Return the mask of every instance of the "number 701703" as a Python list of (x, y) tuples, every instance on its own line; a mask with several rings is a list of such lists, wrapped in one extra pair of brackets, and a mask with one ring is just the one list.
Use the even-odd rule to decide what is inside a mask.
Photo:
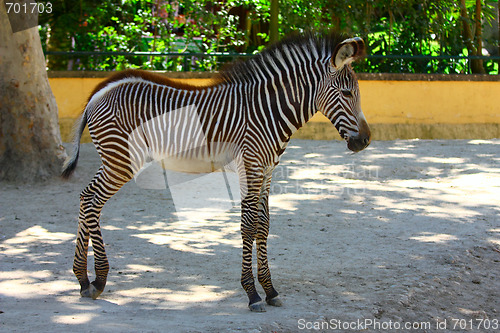
[(53, 8), (51, 2), (44, 3), (40, 2), (41, 3), (32, 2), (28, 3), (26, 2), (22, 3), (16, 2), (5, 2), (6, 8), (8, 14), (12, 13), (17, 14), (25, 14), (46, 13), (51, 14)]

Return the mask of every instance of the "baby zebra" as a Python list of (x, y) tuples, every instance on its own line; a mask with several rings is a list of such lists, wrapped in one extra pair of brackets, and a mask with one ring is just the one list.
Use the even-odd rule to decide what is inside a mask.
[[(265, 311), (265, 305), (256, 290), (252, 268), (252, 249), (255, 241), (257, 251), (258, 279), (266, 294), (266, 304), (274, 306), (282, 305), (271, 279), (267, 256), (267, 241), (269, 229), (269, 214), (268, 199), (272, 173), (285, 149), (291, 136), (319, 110), (327, 117), (346, 141), (349, 149), (355, 152), (362, 150), (370, 144), (370, 130), (361, 109), (358, 83), (350, 63), (364, 54), (364, 43), (362, 39), (333, 34), (308, 33), (286, 39), (245, 61), (237, 63), (223, 72), (209, 85), (201, 87), (178, 83), (161, 76), (143, 71), (129, 70), (113, 75), (97, 86), (90, 97), (81, 117), (76, 131), (73, 154), (63, 168), (62, 176), (68, 178), (76, 167), (82, 133), (87, 124), (94, 144), (102, 160), (102, 164), (91, 182), (81, 193), (78, 231), (73, 270), (80, 283), (82, 296), (96, 298), (104, 291), (109, 267), (99, 223), (100, 214), (104, 204), (150, 160), (160, 161), (169, 169), (194, 173), (212, 172), (234, 162), (240, 181), (241, 205), (241, 232), (243, 247), (241, 283), (249, 298), (249, 308), (253, 311)], [(89, 237), (93, 244), (96, 278), (91, 284), (87, 275), (87, 257)]]

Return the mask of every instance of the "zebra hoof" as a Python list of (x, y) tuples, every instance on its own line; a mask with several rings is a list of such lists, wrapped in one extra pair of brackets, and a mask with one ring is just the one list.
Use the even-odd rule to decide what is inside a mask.
[(97, 299), (97, 298), (102, 292), (102, 290), (98, 290), (93, 284), (91, 284), (89, 290), (90, 288), (90, 293), (91, 297), (93, 300)]
[(91, 297), (90, 292), (90, 288), (86, 288), (88, 289), (82, 290), (80, 292), (81, 297), (89, 297), (89, 298)]
[(249, 305), (249, 309), (253, 312), (266, 312), (266, 310), (264, 302), (260, 301)]
[(103, 291), (98, 290), (94, 285), (90, 284), (88, 288), (80, 292), (81, 297), (87, 297), (91, 298), (95, 300), (102, 292)]
[(267, 304), (271, 306), (280, 307), (284, 306), (283, 305), (283, 303), (279, 297), (277, 297), (267, 300), (266, 301)]

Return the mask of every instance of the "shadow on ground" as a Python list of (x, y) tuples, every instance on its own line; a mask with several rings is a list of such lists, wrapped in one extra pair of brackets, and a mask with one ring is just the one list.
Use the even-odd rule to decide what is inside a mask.
[(181, 331), (185, 332), (254, 331), (294, 332), (301, 328), (333, 329), (343, 322), (357, 322), (360, 329), (376, 331), (368, 322), (411, 324), (420, 329), (436, 332), (439, 322), (452, 330), (454, 321), (464, 319), (473, 324), (465, 330), (477, 331), (484, 320), (499, 320), (499, 291), (500, 228), (498, 200), (500, 193), (500, 141), (402, 141), (376, 142), (359, 154), (349, 154), (342, 142), (292, 140), (273, 178), (271, 202), (271, 235), (269, 241), (269, 255), (274, 282), (286, 302), (284, 308), (269, 308), (266, 314), (251, 314), (246, 307), (246, 297), (239, 283), (241, 258), (238, 207), (204, 221), (178, 221), (172, 218), (173, 201), (165, 191), (141, 189), (131, 181), (105, 206), (101, 219), (111, 269), (107, 287), (101, 298), (95, 301), (79, 298), (77, 282), (71, 271), (77, 218), (79, 193), (100, 165), (92, 144), (83, 145), (79, 166), (72, 180), (29, 185), (3, 184), (0, 205), (0, 247), (2, 255), (0, 277), (0, 319), (1, 327), (13, 331)]

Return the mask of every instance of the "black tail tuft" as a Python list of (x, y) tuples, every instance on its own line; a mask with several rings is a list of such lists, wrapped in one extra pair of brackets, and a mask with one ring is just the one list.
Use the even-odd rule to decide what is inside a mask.
[(72, 156), (69, 160), (65, 162), (61, 175), (62, 178), (64, 179), (68, 179), (73, 173), (76, 168), (78, 160), (79, 152), (76, 155)]
[(77, 124), (78, 126), (75, 131), (74, 135), (73, 150), (73, 154), (64, 164), (63, 169), (61, 175), (62, 178), (67, 179), (70, 177), (76, 168), (78, 160), (80, 147), (80, 142), (82, 134), (87, 124), (86, 113), (85, 110)]

